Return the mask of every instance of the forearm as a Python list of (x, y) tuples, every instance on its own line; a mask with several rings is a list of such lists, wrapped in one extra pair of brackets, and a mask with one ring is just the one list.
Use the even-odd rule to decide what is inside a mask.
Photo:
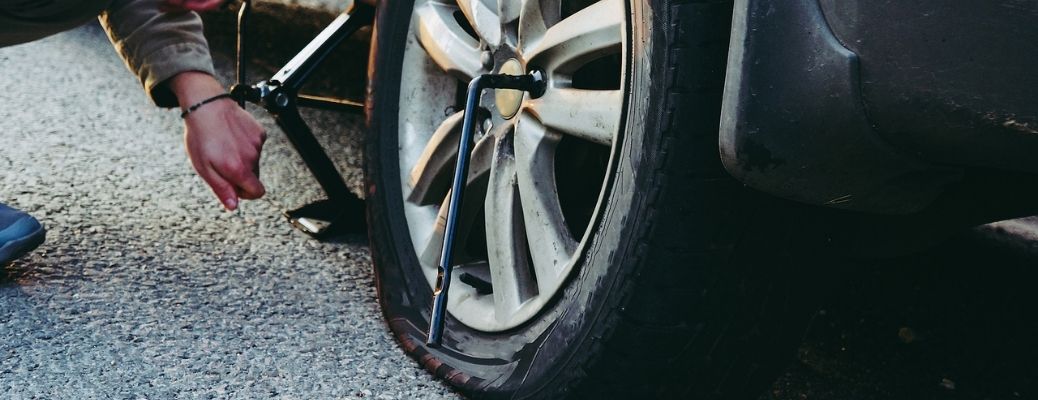
[(137, 75), (145, 89), (156, 104), (163, 107), (175, 107), (181, 100), (174, 98), (171, 77), (190, 71), (197, 71), (212, 74), (213, 68), (207, 42), (203, 35), (201, 19), (193, 12), (164, 12), (159, 9), (164, 0), (114, 0), (108, 10), (103, 13), (100, 19), (116, 49), (130, 70)]

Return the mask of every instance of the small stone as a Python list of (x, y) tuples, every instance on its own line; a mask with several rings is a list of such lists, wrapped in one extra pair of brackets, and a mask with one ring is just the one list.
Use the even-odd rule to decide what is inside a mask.
[(955, 390), (956, 386), (954, 382), (949, 379), (945, 378), (941, 380), (940, 385), (943, 388), (947, 390)]

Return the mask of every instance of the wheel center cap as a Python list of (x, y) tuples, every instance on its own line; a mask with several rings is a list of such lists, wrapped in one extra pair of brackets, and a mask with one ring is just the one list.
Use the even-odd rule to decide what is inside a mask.
[[(496, 105), (501, 116), (506, 120), (515, 117), (519, 110), (525, 93), (518, 90), (500, 89), (495, 91)], [(505, 62), (498, 71), (499, 74), (505, 74), (515, 76), (520, 76), (524, 74), (523, 66), (519, 61), (513, 58)]]

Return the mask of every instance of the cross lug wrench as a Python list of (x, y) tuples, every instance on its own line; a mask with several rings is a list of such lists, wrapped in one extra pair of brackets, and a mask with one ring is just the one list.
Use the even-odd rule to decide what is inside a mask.
[(490, 74), (477, 77), (469, 82), (461, 134), (459, 140), (457, 157), (445, 226), (444, 237), (439, 264), (428, 335), (426, 343), (429, 347), (436, 348), (441, 346), (446, 314), (449, 289), (452, 277), (454, 250), (460, 207), (462, 203), (471, 154), (472, 139), (475, 131), (475, 121), (478, 114), (477, 110), (484, 90), (489, 89), (508, 89), (528, 92), (533, 99), (544, 95), (547, 85), (543, 72), (534, 70), (525, 75)]

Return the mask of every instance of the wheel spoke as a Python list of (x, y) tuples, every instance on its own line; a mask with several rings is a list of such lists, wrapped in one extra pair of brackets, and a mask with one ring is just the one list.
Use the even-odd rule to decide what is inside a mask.
[(481, 60), (480, 42), (473, 38), (463, 29), (454, 16), (454, 12), (458, 11), (458, 7), (431, 0), (415, 9), (417, 24), (416, 35), (419, 42), (431, 58), (439, 67), (458, 78), (467, 81), (485, 72)]
[[(475, 225), (482, 199), (486, 196), (486, 186), (482, 184), (470, 184), (480, 178), (470, 175), (469, 184), (466, 188), (464, 200), (461, 205), (457, 229), (456, 244), (453, 261), (456, 266), (472, 260), (470, 256), (464, 252), (464, 245), (469, 239)], [(447, 218), (450, 190), (443, 200), (438, 212), (434, 228), (419, 257), (423, 265), (437, 266), (441, 254)]]
[(619, 90), (587, 90), (563, 88), (551, 88), (540, 98), (527, 101), (526, 108), (549, 128), (593, 142), (605, 145), (611, 145), (620, 125), (620, 117), (623, 104), (623, 92)]
[[(485, 178), (489, 173), (492, 166), (492, 160), (496, 142), (493, 134), (487, 134), (476, 143), (472, 151), (469, 164), (469, 171), (467, 183), (471, 185), (478, 179)], [(451, 169), (453, 173), (453, 166)]]
[(523, 229), (523, 219), (520, 207), (514, 155), (511, 138), (507, 136), (498, 140), (493, 156), (485, 204), (488, 260), (493, 288), (495, 316), (498, 321), (506, 323), (524, 301), (537, 293), (536, 282), (529, 272), (525, 233)]
[(517, 167), (517, 178), (526, 230), (530, 251), (540, 290), (545, 292), (559, 281), (562, 269), (574, 255), (577, 244), (570, 234), (562, 212), (555, 180), (555, 150), (561, 136), (548, 130), (536, 120), (524, 115), (517, 125), (515, 137), (515, 148)]
[(572, 15), (547, 29), (542, 39), (533, 42), (524, 51), (530, 64), (543, 68), (549, 73), (558, 72), (569, 73), (587, 62), (607, 54), (617, 53), (621, 50), (623, 34), (624, 8), (622, 0), (602, 0)]
[[(560, 11), (559, 0), (521, 0), (519, 8), (519, 36), (520, 40), (519, 47), (522, 49), (533, 49), (534, 44), (538, 42), (543, 38), (548, 26), (558, 21)], [(543, 4), (545, 1), (549, 2), (547, 8)]]
[(500, 20), (502, 24), (508, 24), (518, 19), (521, 11), (521, 3), (515, 0), (505, 0), (503, 1), (499, 1), (498, 10), (499, 10)]
[[(501, 44), (502, 30), (502, 18), (499, 14), (499, 7), (497, 0), (458, 0), (458, 5), (470, 24), (480, 37), (492, 47), (496, 48)], [(513, 0), (504, 0), (500, 3), (507, 3)]]
[(431, 205), (441, 201), (446, 191), (449, 190), (453, 167), (456, 159), (459, 134), (464, 112), (457, 112), (446, 119), (433, 134), (420, 157), (410, 173), (410, 183), (412, 191), (408, 198), (410, 202), (420, 205)]
[[(440, 202), (452, 183), (463, 116), (464, 112), (459, 112), (450, 116), (443, 122), (430, 139), (415, 165), (411, 170), (409, 183), (412, 188), (408, 201), (418, 205), (432, 205)], [(490, 156), (493, 151), (492, 141), (488, 135), (476, 143), (471, 154), (469, 169), (469, 181), (488, 172), (490, 167)]]
[(434, 267), (438, 266), (442, 248), (445, 233), (446, 219), (446, 215), (449, 202), (449, 197), (443, 200), (435, 221), (435, 225), (429, 237), (421, 249), (416, 249), (418, 252), (421, 265), (426, 265)]

